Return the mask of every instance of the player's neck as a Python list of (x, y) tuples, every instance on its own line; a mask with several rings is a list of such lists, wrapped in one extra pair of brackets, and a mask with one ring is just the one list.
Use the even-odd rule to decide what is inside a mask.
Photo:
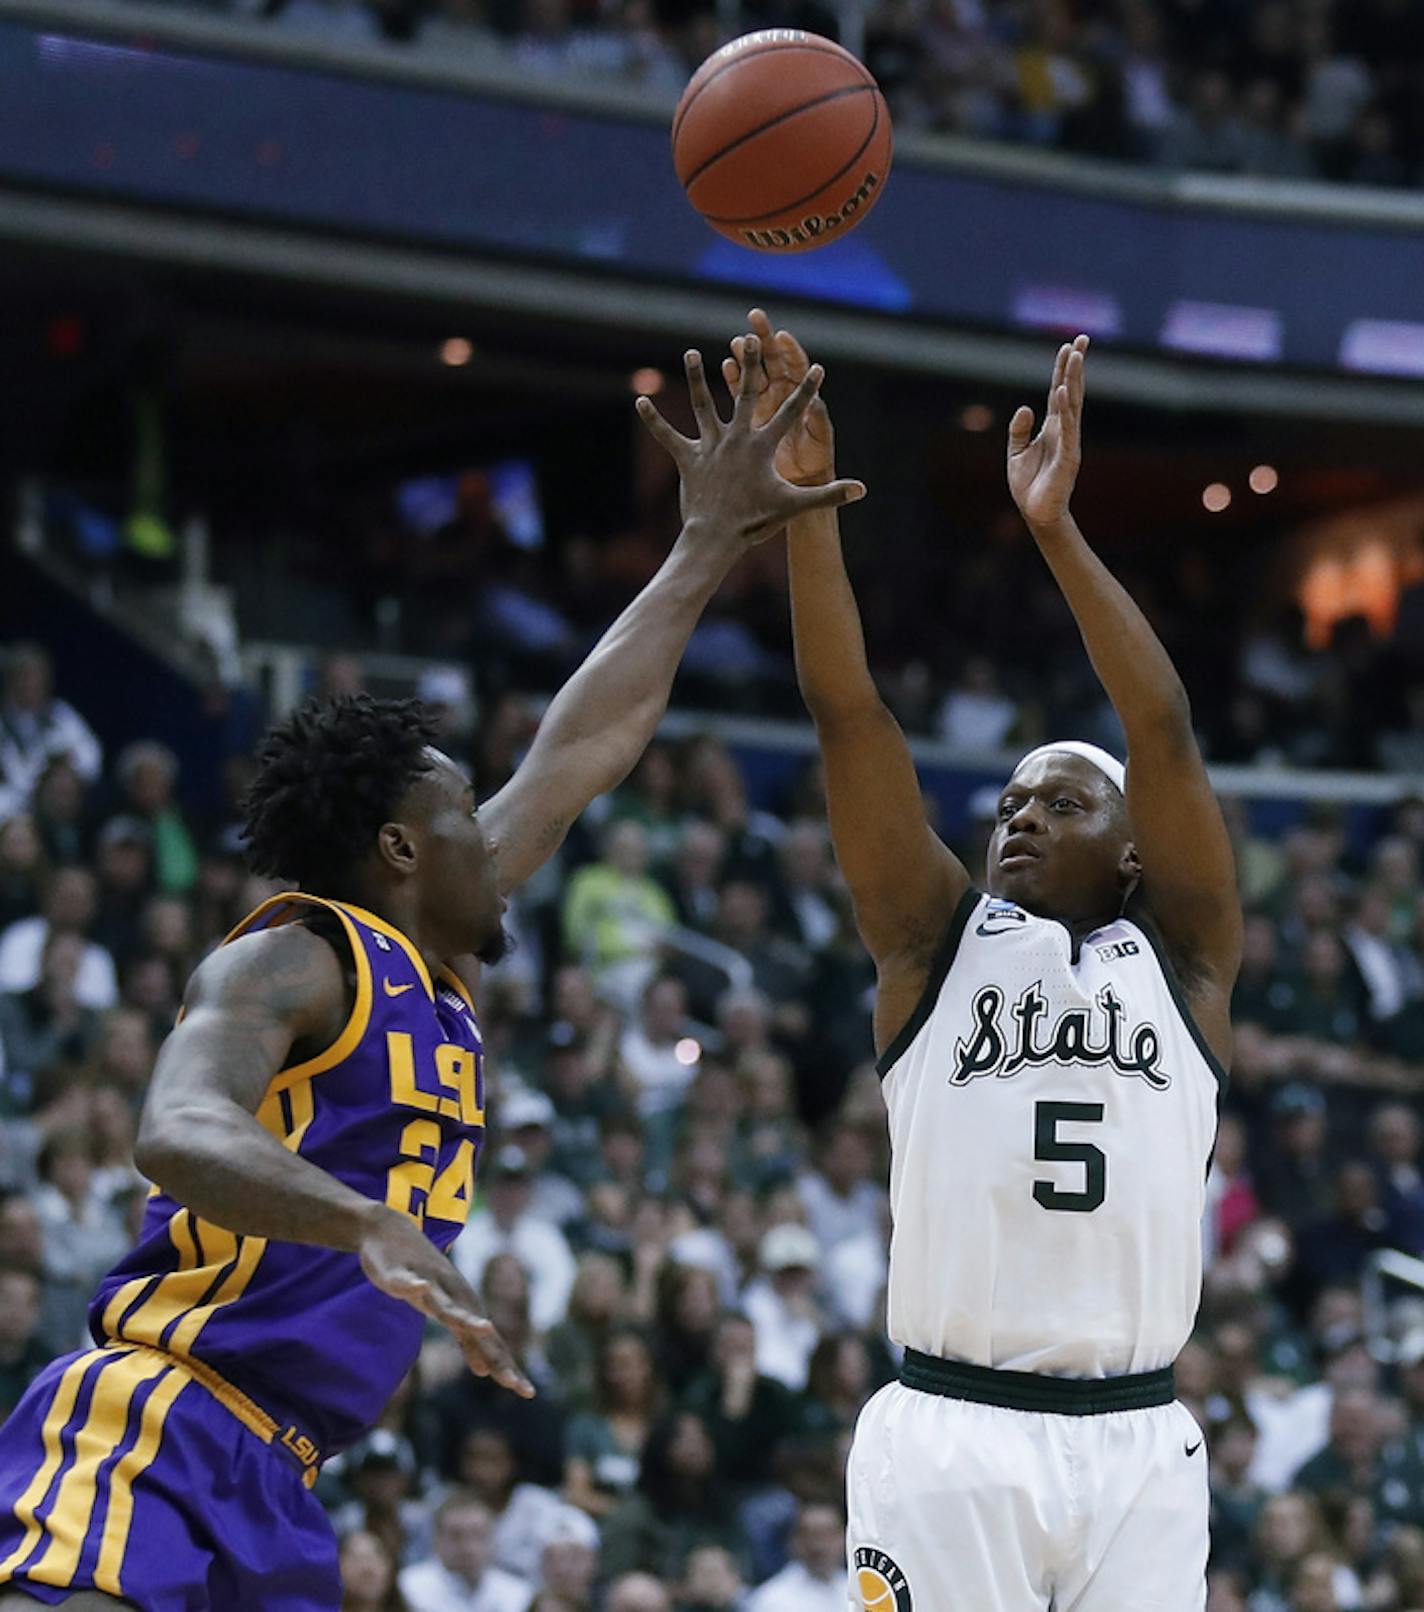
[(358, 886), (350, 898), (353, 904), (369, 912), (400, 932), (421, 957), (432, 977), (436, 974), (449, 953), (427, 931), (420, 918), (420, 913), (412, 894), (403, 889), (374, 889)]

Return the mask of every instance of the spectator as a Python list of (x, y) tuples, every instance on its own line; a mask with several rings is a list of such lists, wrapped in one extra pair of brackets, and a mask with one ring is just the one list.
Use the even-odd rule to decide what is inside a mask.
[(590, 1612), (593, 1602), (593, 1586), (599, 1570), (599, 1537), (597, 1528), (588, 1516), (576, 1507), (563, 1505), (549, 1533), (540, 1558), (540, 1578), (544, 1594), (556, 1598), (573, 1612)]
[(688, 1555), (677, 1594), (678, 1598), (674, 1612), (739, 1612), (744, 1603), (744, 1587), (740, 1572), (730, 1551), (714, 1545), (702, 1545), (694, 1548)]
[(823, 952), (836, 938), (841, 928), (841, 914), (834, 887), (836, 875), (831, 856), (827, 830), (822, 823), (804, 820), (792, 824), (781, 846), (775, 929), (784, 937), (803, 950), (813, 954)]
[(727, 1483), (749, 1490), (770, 1483), (779, 1442), (799, 1430), (800, 1416), (795, 1396), (781, 1383), (757, 1370), (755, 1329), (747, 1317), (732, 1311), (719, 1320), (709, 1367), (689, 1384), (683, 1403), (706, 1424), (716, 1452), (718, 1469)]
[(637, 1020), (624, 1031), (619, 1044), (619, 1059), (627, 1078), (636, 1112), (645, 1127), (652, 1126), (662, 1140), (657, 1156), (665, 1163), (672, 1136), (670, 1124), (695, 1077), (700, 1048), (689, 1036), (687, 989), (681, 980), (668, 974), (652, 979), (642, 993)]
[(647, 1571), (664, 1580), (675, 1579), (688, 1554), (696, 1546), (710, 1544), (734, 1551), (738, 1542), (735, 1512), (717, 1470), (715, 1446), (698, 1415), (679, 1410), (651, 1429), (644, 1450), (637, 1492), (624, 1500), (608, 1517), (604, 1526), (603, 1563), (608, 1572)]
[(115, 1005), (118, 998), (117, 975), (113, 957), (87, 936), (95, 917), (97, 892), (93, 875), (85, 868), (58, 868), (46, 882), (41, 914), (18, 920), (0, 934), (0, 992), (23, 993), (39, 984), (45, 950), (52, 934), (73, 934), (85, 943), (75, 982), (75, 998), (86, 1008), (102, 1011)]
[(1245, 1127), (1237, 1116), (1224, 1113), (1219, 1121), (1216, 1146), (1207, 1183), (1207, 1263), (1220, 1254), (1231, 1255), (1241, 1232), (1260, 1217), (1261, 1210), (1246, 1166), (1247, 1136)]
[(528, 1573), (530, 1564), (540, 1561), (547, 1544), (558, 1534), (568, 1507), (553, 1490), (519, 1480), (516, 1456), (507, 1432), (494, 1427), (475, 1427), (466, 1434), (460, 1447), (459, 1476), (461, 1489), (483, 1503), (493, 1517), (492, 1563), (515, 1576)]
[(1018, 709), (1015, 701), (1003, 691), (997, 669), (991, 660), (981, 655), (973, 655), (966, 660), (960, 678), (947, 695), (939, 715), (939, 735), (947, 745), (969, 753), (993, 752), (1005, 748), (1018, 722)]
[(1251, 1568), (1251, 1544), (1261, 1511), (1267, 1499), (1265, 1490), (1250, 1477), (1257, 1441), (1255, 1425), (1244, 1412), (1235, 1412), (1210, 1428), (1209, 1447), (1210, 1458), (1211, 1560), (1213, 1567), (1224, 1567), (1244, 1573)]
[(1281, 1217), (1294, 1231), (1322, 1217), (1329, 1209), (1329, 1186), (1325, 1100), (1317, 1088), (1294, 1082), (1278, 1090), (1269, 1105), (1274, 1122), (1272, 1146), (1264, 1162), (1259, 1183), (1260, 1200), (1268, 1213)]
[(634, 1491), (641, 1468), (641, 1458), (661, 1396), (649, 1350), (640, 1333), (625, 1328), (608, 1335), (600, 1352), (595, 1379), (594, 1410), (575, 1417), (569, 1427), (565, 1490), (568, 1500), (595, 1518), (607, 1518), (622, 1497)]
[(122, 1214), (111, 1199), (104, 1197), (96, 1177), (91, 1138), (87, 1130), (60, 1131), (46, 1139), (38, 1160), (40, 1183), (34, 1194), (34, 1205), (43, 1229), (43, 1265), (45, 1282), (64, 1291), (74, 1319), (72, 1336), (78, 1339), (89, 1296), (98, 1279), (126, 1253), (131, 1239)]
[(1388, 1245), (1386, 1215), (1379, 1205), (1378, 1184), (1374, 1169), (1364, 1161), (1354, 1160), (1343, 1163), (1334, 1179), (1334, 1209), (1332, 1215), (1303, 1229), (1297, 1260), (1296, 1280), (1303, 1285), (1307, 1301), (1312, 1300), (1319, 1289), (1328, 1284), (1355, 1285), (1370, 1254)]
[(53, 1352), (41, 1337), (41, 1283), (35, 1272), (20, 1266), (0, 1266), (0, 1422), (8, 1415), (28, 1385), (52, 1357)]
[(825, 1326), (814, 1294), (820, 1256), (816, 1239), (803, 1225), (776, 1225), (764, 1235), (760, 1248), (761, 1274), (747, 1287), (742, 1303), (756, 1330), (758, 1371), (799, 1392), (806, 1386), (811, 1356)]
[(621, 1264), (606, 1254), (594, 1251), (580, 1256), (566, 1317), (548, 1333), (545, 1346), (548, 1360), (570, 1408), (586, 1408), (592, 1403), (597, 1356), (625, 1301), (626, 1285)]
[(568, 952), (591, 968), (600, 985), (625, 1002), (635, 999), (655, 967), (656, 954), (663, 932), (675, 922), (676, 913), (665, 891), (647, 873), (649, 857), (647, 835), (638, 822), (623, 820), (612, 823), (603, 836), (604, 860), (579, 870), (570, 880), (563, 905), (563, 934)]
[(198, 857), (194, 840), (173, 797), (179, 771), (177, 759), (165, 746), (149, 740), (128, 746), (120, 755), (116, 769), (125, 795), (125, 810), (148, 825), (152, 835), (154, 875), (160, 891), (185, 893), (193, 889), (198, 873)]
[(792, 1562), (752, 1593), (746, 1612), (843, 1612), (851, 1591), (845, 1564), (844, 1520), (836, 1508), (829, 1505), (805, 1505), (799, 1511), (792, 1540)]
[(48, 654), (37, 644), (24, 642), (13, 645), (5, 659), (3, 693), (0, 699), (0, 820), (27, 808), (44, 771), (56, 759), (64, 758), (87, 785), (98, 780), (102, 763), (102, 748), (90, 727), (74, 708), (54, 695), (52, 666)]
[(461, 1273), (478, 1289), (489, 1260), (499, 1252), (513, 1253), (523, 1267), (531, 1284), (531, 1323), (541, 1333), (563, 1319), (575, 1277), (574, 1256), (558, 1227), (532, 1213), (534, 1183), (529, 1160), (521, 1148), (509, 1143), (497, 1151), (486, 1174), (488, 1206), (471, 1217), (452, 1254)]
[(333, 1524), (339, 1536), (352, 1531), (367, 1532), (379, 1541), (390, 1560), (399, 1565), (429, 1556), (431, 1533), (427, 1508), (414, 1498), (417, 1459), (408, 1440), (386, 1428), (376, 1427), (340, 1458), (341, 1473), (352, 1499), (334, 1513)]
[(551, 1168), (554, 1143), (553, 1127), (556, 1115), (554, 1104), (542, 1091), (513, 1088), (501, 1098), (494, 1112), (500, 1134), (524, 1153), (533, 1181), (529, 1214), (563, 1228), (580, 1216), (583, 1206), (583, 1195), (571, 1180)]
[(435, 1512), (434, 1557), (401, 1570), (398, 1586), (411, 1612), (526, 1612), (534, 1596), (531, 1584), (492, 1565), (494, 1522), (486, 1506), (470, 1495), (457, 1490), (443, 1500)]
[(672, 1606), (666, 1591), (656, 1578), (644, 1573), (630, 1573), (618, 1578), (610, 1587), (605, 1612), (672, 1612)]
[(1375, 1393), (1356, 1387), (1336, 1394), (1330, 1416), (1329, 1443), (1296, 1473), (1292, 1487), (1323, 1499), (1329, 1496), (1355, 1496), (1372, 1499), (1378, 1483), (1383, 1428), (1381, 1407)]
[(35, 1076), (50, 1065), (82, 1063), (99, 1036), (100, 1016), (78, 1000), (77, 985), (85, 954), (85, 942), (74, 933), (51, 933), (43, 951), (40, 981), (28, 992), (0, 996), (0, 1033), (7, 1100), (28, 1108), (25, 1096), (32, 1089)]
[(706, 932), (715, 920), (718, 904), (718, 883), (725, 857), (726, 841), (722, 830), (709, 823), (692, 819), (683, 826), (671, 863), (664, 871), (662, 880), (675, 906), (677, 922), (685, 927)]
[(87, 806), (84, 781), (67, 756), (52, 760), (41, 776), (32, 799), (32, 809), (46, 857), (51, 866), (71, 866), (84, 860), (88, 842)]
[(1399, 1101), (1377, 1107), (1370, 1121), (1370, 1142), (1378, 1178), (1380, 1203), (1386, 1218), (1386, 1238), (1389, 1245), (1415, 1255), (1424, 1254), (1424, 1175), (1420, 1168), (1420, 1133), (1418, 1120), (1412, 1108)]
[(39, 895), (45, 872), (45, 850), (33, 817), (25, 812), (18, 812), (0, 820), (0, 930), (35, 911), (39, 904)]
[(836, 1123), (826, 1133), (819, 1151), (819, 1170), (804, 1172), (797, 1181), (810, 1229), (818, 1241), (823, 1257), (836, 1247), (868, 1233), (878, 1235), (885, 1188), (870, 1179), (875, 1160), (873, 1150), (865, 1133), (850, 1124)]
[(1268, 1611), (1274, 1606), (1289, 1612), (1288, 1587), (1300, 1564), (1318, 1548), (1323, 1539), (1323, 1530), (1318, 1505), (1313, 1497), (1303, 1493), (1292, 1492), (1272, 1496), (1261, 1509), (1256, 1532), (1256, 1544), (1259, 1563), (1255, 1590), (1249, 1603), (1249, 1612)]
[(672, 854), (681, 837), (676, 802), (678, 779), (675, 757), (667, 745), (654, 741), (646, 750), (630, 777), (614, 794), (610, 803), (610, 820), (635, 820), (645, 831), (651, 860), (659, 864)]
[(367, 1531), (358, 1529), (341, 1537), (338, 1558), (343, 1590), (341, 1612), (410, 1612), (397, 1586), (395, 1564), (386, 1546), (377, 1536)]
[(152, 891), (152, 831), (142, 819), (130, 815), (110, 818), (97, 838), (96, 859), (98, 882), (97, 912), (94, 927), (94, 938), (115, 955), (126, 956), (139, 948), (143, 912)]

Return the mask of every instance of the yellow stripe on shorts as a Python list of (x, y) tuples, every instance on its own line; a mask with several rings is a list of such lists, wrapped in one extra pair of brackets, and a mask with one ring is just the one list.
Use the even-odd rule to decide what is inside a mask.
[(20, 1543), (0, 1564), (0, 1582), (7, 1580), (26, 1559), (40, 1537), (43, 1525), (36, 1520), (35, 1511), (47, 1493), (61, 1462), (61, 1435), (72, 1417), (83, 1380), (90, 1368), (114, 1358), (112, 1350), (97, 1349), (77, 1357), (61, 1376), (42, 1427), (43, 1460), (32, 1481), (15, 1504), (14, 1516), (26, 1526)]
[(142, 1412), (139, 1436), (133, 1447), (122, 1457), (113, 1470), (109, 1486), (110, 1496), (94, 1579), (95, 1588), (115, 1596), (122, 1596), (121, 1574), (133, 1513), (132, 1482), (148, 1468), (156, 1456), (169, 1410), (190, 1379), (181, 1371), (171, 1367), (149, 1396)]
[(159, 1375), (166, 1366), (140, 1353), (126, 1353), (103, 1368), (96, 1382), (88, 1416), (74, 1441), (75, 1461), (62, 1480), (53, 1506), (43, 1526), (51, 1542), (36, 1562), (25, 1569), (27, 1579), (62, 1588), (72, 1584), (99, 1496), (99, 1476), (102, 1465), (114, 1455), (125, 1435), (132, 1399), (140, 1384)]

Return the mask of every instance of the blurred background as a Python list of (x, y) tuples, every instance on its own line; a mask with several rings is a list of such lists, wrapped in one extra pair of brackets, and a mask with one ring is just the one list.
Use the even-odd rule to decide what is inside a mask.
[[(1122, 744), (1063, 605), (1003, 489), (1003, 431), (1018, 402), (1038, 404), (1060, 338), (1093, 335), (1080, 522), (1156, 624), (1180, 668), (1236, 841), (1248, 924), (1233, 1076), (1210, 1186), (1205, 1301), (1180, 1388), (1209, 1435), (1215, 1504), (1211, 1612), (1424, 1612), (1424, 474), (1424, 196), (1424, 2), (1405, 0), (301, 0), (179, 5), (7, 0), (0, 12), (0, 647), (0, 1415), (51, 1355), (78, 1345), (90, 1287), (126, 1246), (142, 1197), (130, 1146), (152, 1062), (190, 968), (269, 887), (242, 868), (237, 805), (263, 725), (311, 691), (418, 694), (441, 710), (447, 745), (491, 794), (517, 765), (547, 699), (663, 557), (678, 527), (675, 478), (633, 418), (638, 393), (688, 425), (679, 357), (690, 342), (716, 353), (759, 301), (825, 363), (843, 470), (872, 487), (844, 530), (878, 680), (913, 742), (934, 820), (978, 873), (995, 791), (1022, 750), (1049, 736)], [(884, 1331), (886, 1129), (868, 1040), (871, 980), (829, 852), (820, 775), (792, 678), (783, 553), (771, 542), (735, 571), (693, 640), (663, 732), (628, 785), (596, 805), (511, 911), (519, 949), (485, 984), (492, 1134), (460, 1260), (543, 1392), (527, 1407), (468, 1377), (438, 1336), (370, 1439), (324, 1470), (353, 1612), (844, 1612), (841, 1468), (857, 1408), (896, 1368)], [(666, 143), (671, 106), (698, 61), (730, 36), (771, 25), (838, 36), (876, 71), (897, 119), (897, 164), (883, 201), (853, 236), (803, 258), (760, 257), (714, 237), (680, 197)]]

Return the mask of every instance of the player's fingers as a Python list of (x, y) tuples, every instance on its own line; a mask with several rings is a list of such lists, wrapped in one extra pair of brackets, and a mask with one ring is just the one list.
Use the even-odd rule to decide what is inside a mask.
[(639, 418), (654, 438), (674, 459), (681, 466), (686, 450), (693, 444), (670, 425), (648, 396), (639, 396), (635, 405)]
[(761, 340), (752, 333), (742, 338), (742, 370), (740, 384), (735, 395), (733, 418), (734, 423), (750, 419), (758, 396), (770, 384), (762, 360)]
[(773, 442), (780, 442), (804, 414), (817, 395), (825, 373), (819, 364), (811, 367), (764, 428), (771, 433)]
[(466, 1313), (458, 1324), (457, 1335), (463, 1353), (472, 1370), (478, 1375), (491, 1377), (527, 1399), (534, 1397), (535, 1389), (515, 1362), (513, 1355), (492, 1322), (482, 1316), (472, 1316)]
[(694, 414), (698, 424), (700, 437), (705, 440), (715, 441), (722, 429), (722, 422), (718, 414), (707, 382), (701, 353), (694, 349), (689, 349), (684, 356), (684, 363)]
[(1085, 349), (1076, 345), (1069, 357), (1066, 373), (1066, 383), (1070, 407), (1076, 423), (1080, 417), (1084, 397)]
[(736, 358), (729, 357), (723, 359), (721, 367), (723, 378), (730, 392), (735, 393), (740, 385), (741, 377), (741, 366)]
[(1056, 354), (1055, 362), (1049, 389), (1049, 406), (1051, 410), (1054, 396), (1062, 382), (1066, 371), (1068, 356), (1072, 349), (1071, 344), (1063, 343)]
[(778, 349), (790, 375), (797, 380), (801, 379), (810, 367), (810, 360), (799, 340), (790, 332), (784, 329), (776, 332), (776, 344)]
[(1023, 452), (1031, 440), (1035, 421), (1034, 411), (1026, 405), (1018, 407), (1011, 419), (1008, 431), (1008, 443), (1009, 453), (1013, 455)]
[(823, 486), (796, 489), (795, 513), (799, 515), (823, 509), (833, 509), (862, 500), (867, 496), (867, 489), (864, 483), (853, 479), (842, 479)]
[(772, 338), (772, 328), (770, 320), (765, 311), (758, 307), (753, 307), (748, 314), (748, 323), (750, 328), (760, 339), (764, 345), (770, 345)]

